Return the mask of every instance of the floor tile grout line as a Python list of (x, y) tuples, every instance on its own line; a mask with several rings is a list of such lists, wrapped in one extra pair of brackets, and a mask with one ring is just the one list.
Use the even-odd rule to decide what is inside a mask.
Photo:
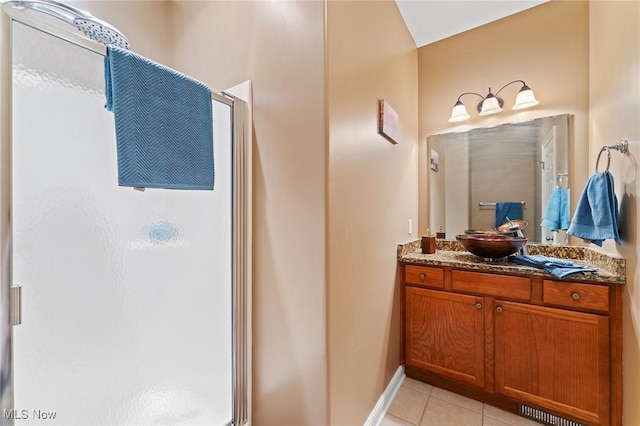
[(402, 387), (403, 387), (410, 390), (418, 392), (425, 395), (430, 395), (432, 391), (433, 387), (429, 392), (424, 392), (421, 390), (410, 387), (403, 384)]
[(425, 418), (426, 412), (430, 401), (433, 397), (437, 400), (445, 402), (461, 409), (480, 414), (481, 424), (479, 425), (484, 426), (488, 419), (494, 420), (509, 426), (517, 426), (517, 423), (513, 423), (497, 416), (486, 414), (486, 408), (490, 404), (482, 403), (479, 411), (476, 411), (471, 408), (453, 401), (434, 395), (434, 389), (441, 389), (431, 385), (431, 386), (428, 392), (407, 386), (403, 384), (402, 387), (409, 391), (417, 393), (426, 396), (426, 401), (422, 411), (416, 423), (415, 423), (404, 418), (391, 413), (387, 410), (385, 415), (389, 415), (399, 419), (413, 426), (419, 426)]
[(471, 412), (483, 414), (483, 407), (480, 411), (476, 411), (471, 408), (468, 407), (461, 404), (456, 403), (438, 396), (431, 396), (434, 398), (438, 400), (455, 406), (458, 408), (464, 409)]
[[(384, 413), (390, 415), (400, 419), (405, 422), (411, 425), (415, 426), (419, 426), (420, 421), (424, 413), (424, 409), (426, 409), (426, 405), (430, 395), (431, 391), (427, 392), (426, 393), (420, 390), (412, 388), (407, 386), (406, 387), (404, 383), (400, 386), (406, 391), (416, 394), (421, 395), (426, 398), (425, 404), (416, 423), (405, 416), (405, 412), (400, 413), (400, 412), (393, 413), (389, 410), (393, 407), (390, 406), (388, 410)], [(399, 392), (394, 399), (395, 402), (398, 397)], [(415, 407), (417, 404), (410, 404)]]
[(427, 400), (425, 404), (424, 408), (417, 425), (418, 426), (421, 424), (423, 419), (432, 396), (433, 388), (433, 386), (427, 396)]

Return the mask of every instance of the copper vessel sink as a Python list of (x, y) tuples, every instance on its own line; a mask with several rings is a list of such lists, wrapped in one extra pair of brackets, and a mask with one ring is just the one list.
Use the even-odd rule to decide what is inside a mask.
[(508, 256), (517, 252), (523, 248), (528, 240), (525, 238), (512, 236), (511, 234), (462, 234), (455, 237), (466, 250), (477, 256), (488, 259), (495, 259)]
[(497, 229), (468, 229), (464, 231), (465, 234), (480, 235), (512, 235), (513, 233), (514, 232), (506, 231), (501, 231)]
[(524, 230), (528, 226), (528, 222), (521, 220), (512, 220), (492, 229), (468, 229), (463, 232), (466, 234), (471, 234), (494, 235), (511, 235), (516, 236), (517, 232)]

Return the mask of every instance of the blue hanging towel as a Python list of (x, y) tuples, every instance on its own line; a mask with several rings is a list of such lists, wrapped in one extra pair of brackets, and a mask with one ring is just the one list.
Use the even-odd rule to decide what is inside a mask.
[(522, 202), (500, 202), (496, 204), (496, 209), (495, 226), (497, 227), (505, 223), (509, 220), (519, 220), (523, 219), (522, 206)]
[(108, 46), (105, 61), (106, 108), (114, 113), (117, 148), (119, 186), (199, 190), (212, 190), (214, 185), (213, 124), (211, 90), (203, 83), (132, 52), (115, 46)]
[(567, 230), (570, 224), (569, 214), (568, 197), (567, 192), (561, 187), (556, 187), (552, 194), (548, 203), (544, 217), (540, 225), (553, 231)]
[(576, 210), (567, 233), (588, 241), (601, 247), (604, 239), (613, 239), (619, 246), (621, 242), (619, 235), (617, 198), (615, 193), (613, 176), (607, 171), (602, 172), (595, 172), (590, 178), (578, 203)]

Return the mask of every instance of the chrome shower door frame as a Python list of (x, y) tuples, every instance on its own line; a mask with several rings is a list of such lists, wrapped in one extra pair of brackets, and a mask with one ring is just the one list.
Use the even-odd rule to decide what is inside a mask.
[[(249, 423), (251, 382), (250, 365), (251, 243), (251, 129), (249, 105), (242, 100), (226, 94), (212, 93), (213, 100), (227, 105), (231, 108), (232, 166), (232, 301), (233, 425), (240, 426)], [(1, 404), (0, 425), (13, 425), (15, 420), (7, 418), (6, 411), (14, 409), (14, 394), (11, 316), (15, 316), (18, 312), (11, 308), (12, 266), (12, 247), (11, 156), (12, 139), (11, 134), (11, 27), (15, 21), (104, 56), (106, 52), (105, 46), (27, 13), (17, 11), (9, 7), (2, 7), (0, 13), (0, 56), (0, 65), (0, 91), (3, 95), (0, 106), (0, 255), (1, 262), (0, 275), (0, 400)]]

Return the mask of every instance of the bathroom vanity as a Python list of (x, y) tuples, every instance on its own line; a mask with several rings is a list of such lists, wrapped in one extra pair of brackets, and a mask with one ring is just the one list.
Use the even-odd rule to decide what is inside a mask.
[(625, 279), (625, 261), (620, 258), (610, 257), (586, 248), (528, 245), (529, 253), (570, 259), (599, 268), (598, 272), (578, 274), (561, 281), (541, 270), (509, 263), (506, 259), (488, 262), (465, 251), (457, 242), (438, 241), (436, 254), (421, 254), (420, 241), (398, 246), (398, 258), (401, 270), (402, 316), (401, 359), (408, 376), (540, 421), (556, 424), (622, 425), (622, 328), (621, 293)]

